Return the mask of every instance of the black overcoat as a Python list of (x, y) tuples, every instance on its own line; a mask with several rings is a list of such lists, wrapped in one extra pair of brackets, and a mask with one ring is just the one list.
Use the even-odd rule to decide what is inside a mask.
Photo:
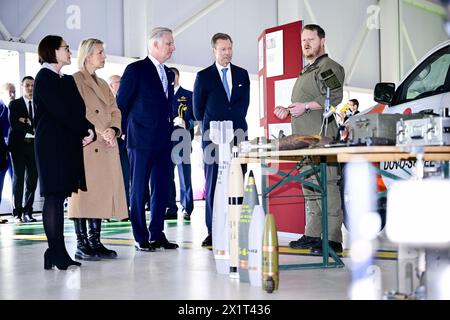
[(33, 100), (36, 106), (35, 123), (36, 130), (35, 137), (35, 152), (40, 184), (41, 195), (57, 194), (69, 196), (78, 190), (87, 191), (84, 167), (82, 140), (88, 133), (88, 129), (94, 130), (94, 126), (86, 119), (86, 107), (72, 76), (68, 75), (61, 76), (47, 68), (42, 68), (37, 74), (34, 85)]

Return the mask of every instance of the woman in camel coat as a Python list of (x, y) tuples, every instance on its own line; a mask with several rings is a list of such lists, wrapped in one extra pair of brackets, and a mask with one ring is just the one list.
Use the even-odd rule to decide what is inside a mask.
[[(88, 39), (81, 42), (79, 50), (78, 62), (80, 70), (73, 75), (77, 86), (86, 106), (86, 118), (95, 125), (97, 140), (84, 148), (84, 158), (87, 186), (88, 192), (80, 192), (70, 198), (68, 212), (69, 218), (73, 218), (77, 237), (77, 250), (75, 257), (79, 259), (92, 260), (99, 260), (99, 258), (115, 258), (117, 255), (115, 251), (106, 249), (100, 242), (101, 220), (113, 217), (119, 220), (128, 219), (128, 213), (124, 186), (119, 155), (119, 151), (116, 138), (121, 135), (121, 114), (114, 97), (106, 81), (96, 76), (95, 71), (104, 67), (106, 56), (104, 52), (103, 42), (97, 39)], [(86, 234), (86, 217), (89, 224), (89, 235)]]

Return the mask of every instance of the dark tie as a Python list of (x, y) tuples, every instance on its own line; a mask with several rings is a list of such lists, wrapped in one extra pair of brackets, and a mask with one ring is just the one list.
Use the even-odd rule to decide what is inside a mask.
[(227, 79), (226, 75), (228, 68), (224, 68), (221, 70), (223, 74), (222, 77), (222, 79), (223, 85), (227, 95), (229, 101), (230, 99), (230, 90), (229, 88)]
[(29, 117), (31, 124), (32, 127), (33, 125), (33, 107), (32, 102), (30, 99), (28, 106), (28, 111)]

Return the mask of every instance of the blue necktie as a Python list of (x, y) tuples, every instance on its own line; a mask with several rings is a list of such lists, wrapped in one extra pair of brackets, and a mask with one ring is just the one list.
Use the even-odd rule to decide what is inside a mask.
[(162, 64), (159, 64), (158, 66), (161, 79), (165, 95), (168, 96), (168, 81)]
[(228, 84), (226, 73), (227, 73), (228, 68), (224, 68), (221, 70), (223, 74), (222, 77), (222, 79), (223, 85), (229, 101), (230, 101), (230, 90)]

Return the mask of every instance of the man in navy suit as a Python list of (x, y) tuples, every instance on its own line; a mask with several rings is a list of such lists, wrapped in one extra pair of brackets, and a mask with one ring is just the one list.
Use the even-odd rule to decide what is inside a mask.
[[(2, 136), (6, 145), (8, 144), (8, 135), (10, 126), (9, 119), (9, 115), (8, 106), (10, 102), (15, 99), (16, 90), (14, 84), (10, 83), (5, 83), (0, 86), (0, 120), (2, 128), (1, 133), (1, 138)], [(12, 163), (10, 157), (9, 152), (6, 152), (7, 162), (7, 166), (0, 169), (0, 204), (3, 190), (5, 176), (8, 171), (12, 184), (13, 182), (13, 176)]]
[[(163, 231), (164, 227), (164, 215), (167, 204), (169, 185), (168, 177), (172, 168), (170, 153), (172, 148), (171, 135), (173, 130), (172, 107), (174, 74), (164, 64), (171, 56), (175, 48), (171, 29), (158, 27), (152, 30), (149, 42), (149, 55), (145, 59), (129, 64), (123, 74), (116, 100), (122, 113), (122, 127), (126, 134), (127, 146), (131, 169), (130, 216), (134, 236), (136, 250), (153, 251), (158, 248), (175, 249), (179, 246), (168, 241)], [(151, 221), (147, 230), (144, 204), (149, 180), (151, 187)]]
[[(214, 64), (207, 68), (198, 72), (194, 86), (193, 97), (194, 114), (196, 119), (202, 122), (202, 147), (204, 151), (209, 150), (208, 146), (211, 142), (209, 136), (210, 121), (221, 121), (232, 120), (235, 133), (235, 143), (238, 143), (247, 136), (247, 124), (245, 119), (249, 105), (250, 93), (250, 82), (248, 72), (244, 69), (230, 63), (232, 58), (232, 48), (233, 42), (229, 35), (222, 33), (217, 33), (212, 38), (211, 43), (214, 55), (216, 60)], [(218, 170), (218, 153), (216, 147), (215, 160), (212, 164), (206, 158), (204, 167), (206, 183), (205, 217), (208, 234), (202, 244), (204, 246), (212, 246), (212, 217), (214, 193)]]
[[(182, 207), (182, 211), (184, 219), (189, 220), (194, 207), (193, 200), (193, 194), (191, 180), (191, 167), (190, 156), (192, 145), (192, 140), (194, 136), (194, 119), (192, 107), (192, 92), (183, 88), (179, 84), (179, 70), (173, 67), (171, 69), (175, 76), (174, 83), (174, 96), (172, 104), (172, 109), (174, 121), (174, 133), (171, 138), (174, 144), (174, 148), (172, 154), (173, 167), (177, 165), (180, 184), (180, 200)], [(176, 192), (173, 169), (170, 184), (169, 201), (165, 219), (177, 219)]]
[[(11, 155), (13, 170), (13, 213), (16, 222), (36, 222), (32, 215), (36, 186), (37, 188), (38, 174), (36, 164), (34, 146), (34, 132), (33, 125), (35, 109), (33, 98), (34, 77), (29, 76), (25, 76), (22, 81), (23, 96), (21, 98), (11, 101), (9, 105), (9, 116), (10, 128), (8, 140), (8, 144)], [(23, 206), (24, 178), (26, 187), (25, 192), (25, 203)]]

